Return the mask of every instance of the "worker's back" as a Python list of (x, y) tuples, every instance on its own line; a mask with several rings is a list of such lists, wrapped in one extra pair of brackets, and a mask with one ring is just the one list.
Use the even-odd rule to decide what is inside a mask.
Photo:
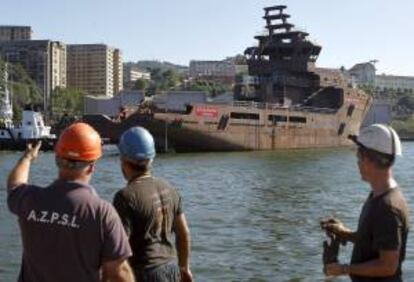
[(177, 191), (166, 182), (155, 177), (149, 176), (150, 177), (139, 178), (133, 181), (124, 189), (118, 192), (114, 199), (114, 204), (130, 236), (130, 242), (133, 252), (133, 256), (131, 259), (131, 266), (138, 269), (151, 268), (161, 265), (176, 259), (176, 255), (173, 237), (173, 231), (174, 221), (177, 215), (181, 214), (181, 201)]
[(62, 282), (67, 281), (99, 281), (99, 269), (104, 261), (111, 260), (123, 253), (128, 254), (129, 247), (120, 240), (125, 236), (117, 214), (110, 204), (99, 198), (92, 187), (76, 182), (69, 182), (58, 180), (46, 188), (29, 185), (15, 189), (9, 194), (9, 206), (11, 211), (18, 215), (22, 234), (24, 252), (20, 276), (20, 281)]

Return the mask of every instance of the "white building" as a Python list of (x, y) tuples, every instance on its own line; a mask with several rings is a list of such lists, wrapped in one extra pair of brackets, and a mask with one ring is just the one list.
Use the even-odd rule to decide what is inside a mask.
[(381, 89), (391, 89), (400, 91), (409, 90), (414, 90), (414, 77), (406, 76), (385, 75), (385, 74), (380, 75), (376, 75), (376, 71), (375, 67), (371, 62), (365, 63), (357, 64), (350, 69), (349, 72), (353, 83), (357, 85), (367, 85), (375, 87)]
[(151, 73), (147, 71), (143, 70), (139, 68), (135, 65), (128, 63), (123, 65), (123, 70), (124, 84), (128, 85), (134, 82), (139, 79), (151, 80)]
[(349, 73), (353, 83), (357, 85), (374, 85), (375, 83), (375, 77), (376, 69), (374, 65), (372, 63), (368, 62), (369, 63), (360, 63), (353, 66), (349, 71)]
[(236, 68), (234, 63), (225, 61), (190, 61), (190, 68), (189, 73), (191, 78), (204, 77), (206, 76), (211, 77), (234, 77), (236, 73)]
[(414, 77), (404, 76), (383, 75), (385, 74), (381, 75), (377, 75), (375, 78), (375, 86), (380, 88), (381, 89), (391, 89), (403, 91), (406, 90), (414, 90)]

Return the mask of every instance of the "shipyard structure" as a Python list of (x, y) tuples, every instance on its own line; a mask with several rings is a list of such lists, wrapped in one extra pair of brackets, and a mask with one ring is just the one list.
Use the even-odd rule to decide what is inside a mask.
[(286, 6), (264, 7), (264, 19), (266, 23), (266, 33), (255, 37), (258, 42), (257, 46), (247, 48), (244, 53), (248, 63), (249, 76), (239, 80), (234, 88), (234, 102), (225, 104), (207, 103), (189, 104), (185, 111), (177, 112), (165, 111), (156, 107), (146, 111), (141, 109), (134, 112), (121, 121), (114, 122), (102, 116), (90, 116), (85, 118), (104, 136), (115, 142), (123, 131), (132, 126), (140, 125), (146, 127), (155, 136), (158, 145), (163, 145), (164, 149), (173, 149), (178, 152), (201, 151), (275, 150), (273, 149), (332, 147), (350, 145), (347, 136), (358, 132), (360, 126), (373, 100), (362, 91), (351, 87), (345, 80), (337, 79), (333, 81), (321, 80), (320, 76), (312, 70), (322, 48), (308, 39), (309, 33), (298, 30), (289, 21), (290, 15), (285, 12)]

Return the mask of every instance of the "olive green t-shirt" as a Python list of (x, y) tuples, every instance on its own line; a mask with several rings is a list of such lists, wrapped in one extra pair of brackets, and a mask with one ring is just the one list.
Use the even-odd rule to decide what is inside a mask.
[(368, 278), (352, 276), (352, 281), (364, 282), (367, 281), (385, 281), (389, 282), (400, 281), (401, 275), (401, 266), (405, 257), (407, 236), (409, 228), (409, 222), (408, 207), (400, 188), (395, 188), (375, 197), (371, 193), (363, 206), (359, 221), (357, 232), (357, 236), (352, 255), (351, 263), (356, 264), (365, 262), (379, 258), (379, 254), (380, 250), (386, 251), (399, 250), (400, 254), (398, 270), (394, 276), (386, 278)]
[(147, 269), (161, 265), (176, 259), (175, 245), (173, 239), (173, 235), (176, 217), (182, 213), (181, 199), (175, 188), (163, 180), (150, 176), (151, 177), (138, 178), (129, 183), (127, 187), (117, 192), (114, 198), (113, 203), (120, 216), (126, 231), (129, 236), (133, 254), (130, 260), (131, 266), (136, 270)]

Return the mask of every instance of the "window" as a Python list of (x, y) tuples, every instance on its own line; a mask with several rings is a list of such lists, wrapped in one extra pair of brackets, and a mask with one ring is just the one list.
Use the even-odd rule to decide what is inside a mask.
[(273, 125), (274, 123), (274, 125), (278, 123), (279, 122), (287, 122), (287, 116), (277, 115), (269, 115), (268, 118), (268, 120), (272, 122)]
[(344, 133), (345, 127), (345, 123), (341, 123), (338, 130), (338, 136), (340, 136)]
[(230, 116), (233, 119), (244, 119), (259, 120), (260, 116), (259, 114), (253, 113), (242, 113), (232, 112)]
[(289, 122), (298, 123), (306, 123), (307, 119), (306, 121), (306, 117), (292, 116), (289, 117)]
[(352, 116), (353, 112), (355, 108), (355, 107), (352, 103), (348, 108), (347, 115), (348, 117)]

